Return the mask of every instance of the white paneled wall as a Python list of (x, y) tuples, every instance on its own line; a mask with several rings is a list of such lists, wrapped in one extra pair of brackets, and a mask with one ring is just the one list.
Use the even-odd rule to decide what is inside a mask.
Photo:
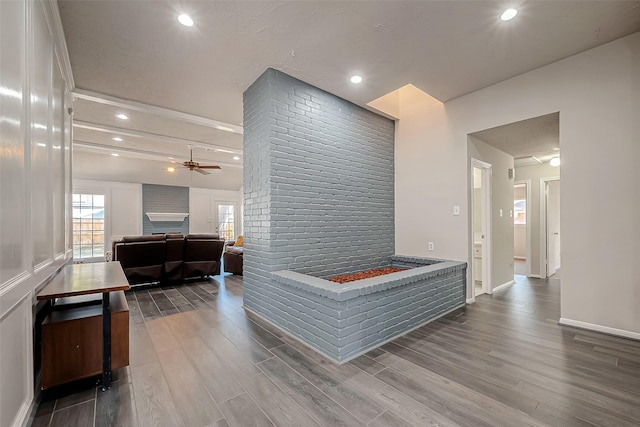
[(0, 2), (0, 298), (0, 427), (24, 425), (32, 408), (34, 397), (33, 358), (33, 308), (36, 290), (58, 271), (71, 257), (70, 221), (71, 159), (71, 117), (68, 111), (73, 83), (56, 1), (17, 0)]

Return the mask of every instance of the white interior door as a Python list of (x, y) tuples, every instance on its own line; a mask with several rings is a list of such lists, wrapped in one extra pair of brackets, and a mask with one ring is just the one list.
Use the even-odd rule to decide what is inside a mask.
[(546, 183), (547, 215), (547, 277), (555, 274), (560, 265), (560, 181), (550, 181)]
[(214, 202), (214, 218), (215, 232), (219, 234), (222, 239), (229, 240), (235, 240), (237, 236), (237, 213), (236, 204), (232, 202)]
[(191, 233), (215, 233), (214, 227), (213, 214), (210, 195), (191, 191), (190, 194), (189, 228)]

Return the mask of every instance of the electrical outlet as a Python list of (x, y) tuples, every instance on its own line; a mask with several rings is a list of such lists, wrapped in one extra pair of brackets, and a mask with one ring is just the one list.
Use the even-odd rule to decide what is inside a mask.
[(428, 249), (429, 251), (433, 251), (434, 249), (434, 242), (428, 242)]
[(460, 214), (460, 206), (454, 206), (453, 209), (453, 215), (455, 216), (459, 216)]

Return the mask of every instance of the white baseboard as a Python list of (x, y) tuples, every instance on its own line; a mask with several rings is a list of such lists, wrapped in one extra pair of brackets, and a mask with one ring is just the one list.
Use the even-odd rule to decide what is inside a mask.
[(471, 304), (475, 303), (475, 298), (470, 298), (466, 300), (466, 304)]
[(532, 278), (543, 279), (545, 278), (540, 275), (536, 274), (528, 274), (527, 277)]
[(493, 291), (494, 293), (498, 291), (500, 291), (516, 283), (515, 280), (511, 280), (493, 289)]
[(569, 326), (592, 331), (628, 338), (640, 341), (640, 333), (609, 327), (601, 325), (595, 324), (564, 318), (560, 318), (558, 323), (561, 325)]

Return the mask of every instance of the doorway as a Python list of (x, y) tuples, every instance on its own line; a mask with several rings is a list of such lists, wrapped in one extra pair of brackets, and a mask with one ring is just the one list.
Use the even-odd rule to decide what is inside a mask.
[(541, 270), (546, 273), (546, 277), (559, 276), (558, 271), (561, 266), (560, 249), (561, 245), (560, 222), (560, 181), (557, 179), (543, 180), (544, 188), (544, 192), (542, 195), (544, 199), (542, 204), (544, 209), (544, 227), (540, 227), (544, 230), (545, 248), (546, 248), (545, 265)]
[(514, 228), (514, 276), (529, 276), (531, 273), (531, 222), (530, 218), (531, 200), (531, 180), (522, 180), (520, 181), (515, 181), (514, 188), (514, 208), (513, 212)]
[(471, 300), (482, 294), (491, 294), (491, 250), (491, 169), (491, 165), (476, 159), (471, 159), (471, 174), (473, 182), (472, 184), (473, 191), (471, 196), (472, 218), (472, 263), (471, 267), (472, 273)]

